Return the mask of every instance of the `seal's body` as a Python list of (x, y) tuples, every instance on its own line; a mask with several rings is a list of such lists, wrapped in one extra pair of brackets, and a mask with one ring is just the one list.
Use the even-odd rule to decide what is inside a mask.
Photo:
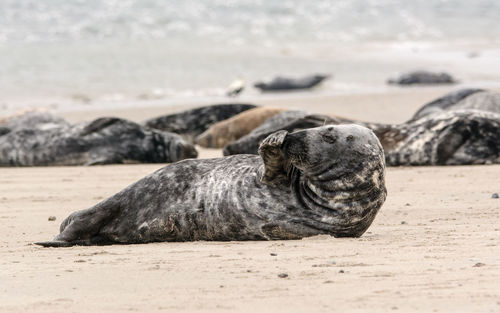
[(11, 116), (6, 118), (0, 119), (0, 127), (6, 129), (10, 131), (14, 131), (27, 128), (36, 129), (50, 129), (71, 126), (68, 122), (62, 118), (47, 112), (33, 111), (29, 111), (22, 114), (18, 115)]
[(197, 136), (195, 141), (199, 146), (210, 148), (222, 148), (228, 144), (246, 135), (261, 124), (267, 119), (284, 111), (286, 109), (269, 107), (257, 107), (243, 112), (228, 119), (217, 123), (211, 126), (204, 132), (198, 136)]
[(254, 87), (266, 92), (273, 91), (280, 91), (293, 90), (308, 89), (313, 88), (324, 80), (330, 77), (329, 75), (312, 75), (299, 78), (276, 77), (272, 81), (268, 82), (259, 82), (254, 84)]
[(397, 78), (388, 80), (388, 84), (407, 85), (428, 85), (449, 84), (453, 84), (457, 82), (452, 76), (446, 73), (442, 73), (425, 71), (414, 71), (403, 74)]
[(374, 130), (384, 147), (387, 165), (393, 166), (406, 165), (455, 165), (478, 164), (500, 163), (500, 114), (476, 110), (454, 110), (447, 112), (443, 112), (439, 114), (432, 114), (411, 122), (397, 125), (380, 126)]
[(197, 153), (193, 145), (184, 141), (179, 135), (147, 129), (135, 123), (126, 120), (115, 118), (101, 118), (88, 123), (82, 123), (74, 125), (59, 125), (58, 127), (26, 128), (7, 132), (0, 136), (0, 166), (45, 166), (68, 165), (87, 165), (136, 162), (153, 163), (173, 162), (187, 158), (196, 157)]
[(321, 127), (292, 133), (284, 131), (274, 133), (265, 139), (259, 149), (260, 156), (242, 155), (213, 159), (187, 160), (166, 166), (91, 208), (73, 213), (62, 223), (59, 235), (52, 241), (37, 243), (44, 246), (60, 246), (121, 243), (142, 243), (158, 241), (295, 239), (320, 234), (328, 234), (338, 237), (347, 236), (360, 237), (370, 225), (386, 197), (383, 151), (375, 135), (368, 129), (355, 125)]
[[(441, 113), (444, 111), (449, 111), (459, 109), (472, 109), (489, 110), (496, 97), (496, 111), (500, 114), (500, 97), (496, 94), (485, 92), (481, 89), (469, 88), (464, 88), (446, 94), (443, 96), (433, 101), (422, 106), (413, 116), (411, 120), (415, 120), (431, 114), (436, 114)], [(480, 95), (479, 98), (475, 96), (471, 96), (476, 94)], [(473, 101), (468, 101), (469, 98), (473, 98)]]
[(188, 110), (182, 112), (158, 117), (150, 119), (144, 122), (144, 126), (151, 128), (178, 134), (186, 140), (190, 142), (194, 142), (195, 138), (209, 128), (213, 124), (220, 121), (225, 120), (244, 111), (257, 107), (255, 105), (249, 104), (219, 104), (217, 105), (211, 105)]

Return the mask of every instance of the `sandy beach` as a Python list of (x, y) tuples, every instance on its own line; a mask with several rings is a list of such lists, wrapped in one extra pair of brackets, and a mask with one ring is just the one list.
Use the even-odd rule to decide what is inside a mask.
[[(296, 241), (253, 242), (200, 242), (60, 248), (42, 248), (32, 243), (50, 239), (58, 233), (60, 222), (73, 211), (87, 208), (164, 165), (120, 165), (87, 167), (1, 168), (0, 173), (0, 282), (0, 312), (341, 312), (499, 312), (500, 306), (500, 200), (492, 198), (492, 194), (500, 191), (500, 165), (477, 166), (421, 167), (387, 168), (388, 198), (371, 227), (359, 239), (338, 239), (327, 236), (314, 237)], [(281, 98), (259, 101), (260, 104), (338, 115), (363, 120), (398, 123), (406, 120), (423, 104), (454, 88), (435, 88), (411, 88), (384, 94), (339, 95), (328, 97)], [(98, 116), (109, 115), (126, 117), (137, 121), (182, 108), (166, 107), (124, 109), (119, 111), (91, 110), (83, 112), (64, 112), (63, 116), (72, 121), (87, 120)], [(201, 149), (200, 157), (216, 157), (222, 155), (220, 150)], [(49, 216), (55, 216), (57, 221), (49, 221)]]

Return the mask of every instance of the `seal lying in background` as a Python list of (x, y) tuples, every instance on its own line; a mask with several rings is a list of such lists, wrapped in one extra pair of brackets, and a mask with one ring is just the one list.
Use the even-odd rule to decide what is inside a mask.
[(59, 234), (52, 241), (36, 243), (47, 247), (123, 243), (143, 243), (159, 241), (226, 240), (255, 240), (294, 239), (321, 234), (328, 234), (338, 237), (360, 237), (369, 227), (386, 198), (384, 157), (382, 147), (374, 134), (368, 129), (355, 125), (320, 127), (292, 133), (282, 131), (274, 133), (264, 140), (259, 149), (260, 156), (244, 155), (213, 159), (187, 160), (169, 165), (147, 176), (113, 196), (88, 209), (74, 212), (62, 222)]
[(446, 73), (438, 73), (426, 71), (414, 71), (407, 73), (403, 74), (397, 78), (388, 80), (387, 83), (391, 84), (404, 85), (409, 85), (420, 84), (424, 85), (443, 84), (453, 84), (457, 82), (452, 76)]
[[(281, 129), (290, 130), (305, 129), (322, 125), (356, 123), (372, 129), (379, 139), (385, 151), (387, 166), (414, 165), (448, 165), (471, 164), (500, 163), (500, 115), (492, 112), (473, 110), (453, 110), (428, 115), (419, 119), (396, 125), (358, 122), (321, 115), (311, 115), (304, 112), (285, 112), (270, 119), (249, 134), (230, 144), (224, 148), (224, 155), (240, 154), (256, 154), (258, 145), (262, 138), (271, 133)], [(282, 118), (287, 113), (288, 119)]]
[(184, 111), (182, 112), (158, 117), (147, 120), (143, 123), (146, 127), (175, 133), (181, 136), (186, 140), (190, 142), (194, 142), (196, 136), (202, 133), (215, 123), (229, 118), (242, 112), (256, 107), (255, 105), (249, 104), (219, 104), (217, 105), (211, 105)]
[(455, 110), (438, 114), (432, 114), (411, 122), (397, 125), (380, 126), (374, 130), (384, 147), (387, 164), (392, 166), (405, 165), (455, 165), (500, 163), (500, 115), (492, 112), (473, 110)]
[(29, 111), (22, 114), (12, 116), (0, 119), (0, 127), (6, 129), (10, 131), (14, 131), (25, 128), (47, 129), (67, 126), (71, 125), (67, 121), (62, 118), (47, 112), (33, 111)]
[(269, 107), (259, 107), (250, 109), (234, 116), (226, 120), (218, 122), (211, 126), (203, 133), (196, 137), (195, 143), (203, 147), (212, 148), (222, 148), (228, 144), (246, 135), (269, 118), (284, 111), (286, 109)]
[[(446, 94), (443, 96), (431, 102), (426, 104), (419, 109), (413, 116), (410, 120), (415, 120), (431, 114), (440, 113), (447, 110), (447, 111), (457, 109), (456, 103), (462, 103), (462, 100), (467, 98), (472, 95), (484, 91), (481, 89), (468, 88), (464, 88)], [(471, 107), (460, 107), (460, 109), (471, 109)], [(500, 108), (500, 103), (498, 105)]]
[(295, 78), (275, 77), (272, 81), (268, 82), (258, 82), (253, 85), (262, 91), (278, 91), (291, 90), (306, 89), (313, 88), (324, 80), (330, 77), (330, 75), (312, 75), (299, 78)]
[(193, 145), (182, 140), (178, 135), (154, 130), (149, 130), (135, 123), (126, 120), (115, 118), (101, 118), (88, 123), (83, 123), (72, 126), (67, 125), (45, 129), (41, 128), (24, 128), (6, 133), (0, 136), (0, 166), (39, 166), (72, 165), (89, 165), (134, 162), (154, 163), (173, 162), (187, 158), (197, 157), (197, 153)]

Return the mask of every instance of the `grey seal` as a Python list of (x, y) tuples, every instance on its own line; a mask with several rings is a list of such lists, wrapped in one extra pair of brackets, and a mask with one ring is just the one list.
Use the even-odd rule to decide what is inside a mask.
[(210, 159), (187, 160), (168, 165), (131, 185), (120, 192), (88, 209), (74, 212), (61, 223), (60, 233), (52, 241), (36, 243), (48, 247), (123, 243), (143, 243), (159, 241), (227, 240), (253, 240), (294, 239), (321, 234), (329, 234), (336, 237), (360, 237), (369, 227), (386, 198), (384, 157), (382, 148), (376, 136), (369, 129), (355, 125), (320, 127), (292, 133), (281, 131), (272, 134), (263, 141), (259, 149), (260, 156), (244, 155)]
[[(495, 97), (488, 92), (484, 92), (484, 90), (475, 88), (464, 88), (450, 92), (435, 100), (422, 106), (413, 116), (410, 120), (415, 120), (430, 114), (441, 113), (441, 112), (459, 109), (479, 109), (482, 104), (484, 109), (488, 111), (492, 101)], [(500, 112), (500, 97), (497, 95), (496, 105), (499, 112)], [(465, 101), (464, 100), (470, 97), (475, 99), (473, 102)], [(480, 102), (477, 97), (472, 97), (470, 96), (476, 94), (482, 94), (479, 96)], [(484, 108), (485, 103), (487, 107)]]
[(406, 85), (414, 85), (418, 84), (423, 85), (452, 84), (457, 83), (457, 82), (450, 74), (442, 72), (434, 72), (419, 70), (421, 71), (416, 71), (405, 73), (396, 78), (390, 79), (387, 81), (389, 84)]
[(10, 131), (0, 136), (0, 166), (44, 166), (67, 165), (87, 165), (136, 162), (153, 163), (173, 162), (187, 158), (197, 157), (197, 153), (193, 145), (184, 141), (176, 134), (147, 129), (135, 123), (120, 118), (100, 118), (91, 122), (47, 128), (22, 128), (18, 130)]
[(211, 105), (188, 110), (173, 114), (161, 116), (147, 120), (143, 124), (147, 127), (178, 134), (186, 140), (193, 143), (196, 137), (205, 131), (213, 124), (220, 121), (225, 120), (233, 116), (245, 111), (256, 107), (256, 105), (250, 104), (218, 104), (216, 105)]
[[(0, 119), (0, 127), (7, 130), (12, 131), (20, 130), (24, 128), (41, 129), (47, 129), (63, 127), (71, 125), (67, 121), (60, 117), (48, 112), (33, 111), (29, 111), (22, 114), (12, 116)], [(3, 132), (6, 133), (7, 131)]]
[(500, 163), (500, 114), (477, 110), (454, 110), (428, 115), (412, 122), (395, 125), (380, 125), (374, 130), (384, 147), (387, 165), (393, 166), (408, 165), (456, 165)]
[(318, 74), (314, 75), (310, 75), (299, 78), (277, 77), (269, 82), (258, 82), (253, 85), (262, 91), (283, 91), (290, 90), (309, 89), (314, 87), (326, 79), (330, 77), (330, 75), (325, 75)]

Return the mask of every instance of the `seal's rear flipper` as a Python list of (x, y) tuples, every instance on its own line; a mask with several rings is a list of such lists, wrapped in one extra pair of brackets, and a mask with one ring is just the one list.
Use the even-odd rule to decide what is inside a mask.
[(39, 242), (35, 242), (36, 245), (39, 245), (45, 247), (70, 247), (74, 245), (76, 245), (76, 243), (64, 241), (60, 241), (54, 240), (56, 241), (49, 241)]

